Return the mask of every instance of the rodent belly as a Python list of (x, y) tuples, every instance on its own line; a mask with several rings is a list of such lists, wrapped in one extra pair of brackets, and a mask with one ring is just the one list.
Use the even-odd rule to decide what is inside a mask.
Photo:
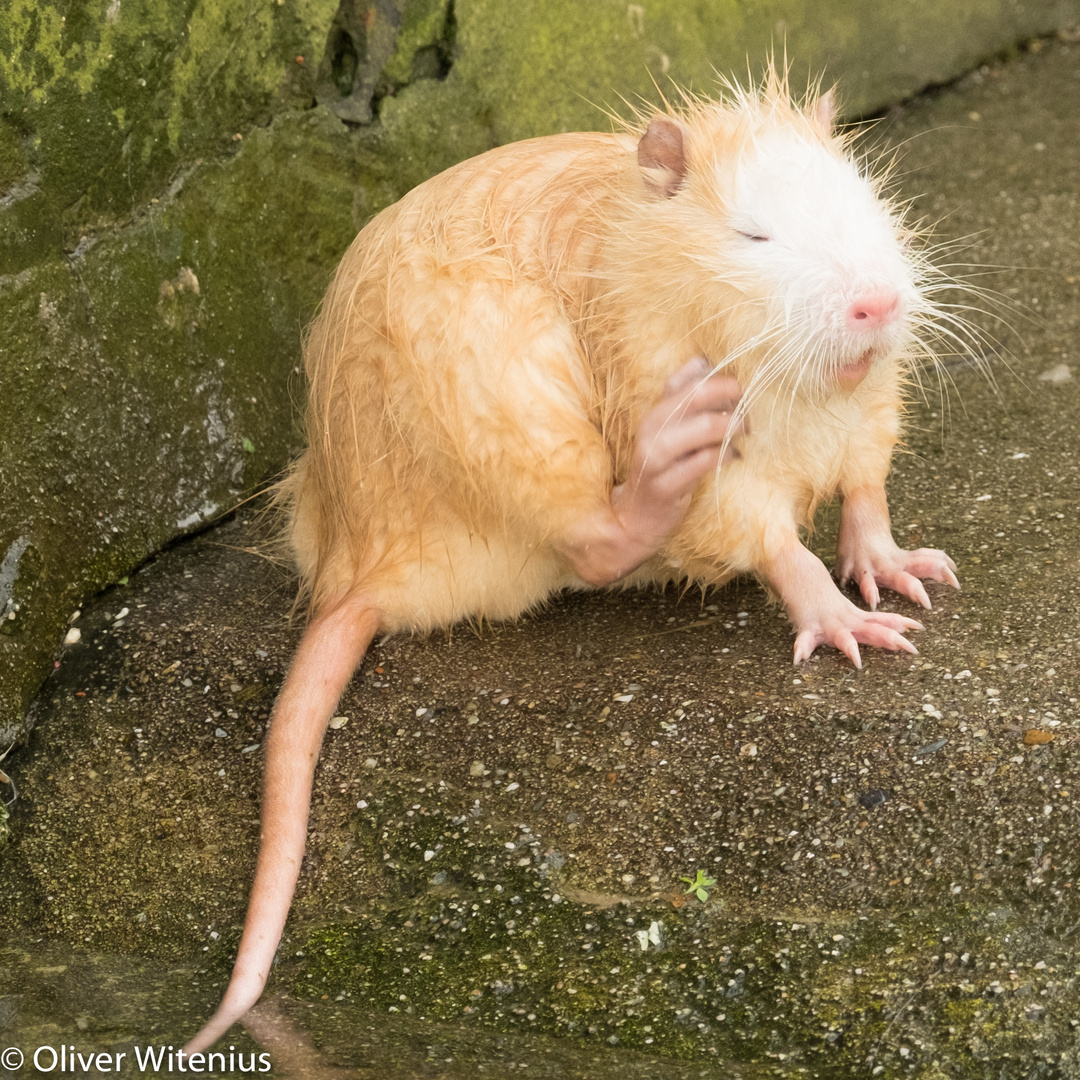
[(429, 544), (410, 562), (398, 562), (358, 583), (361, 591), (386, 615), (383, 624), (388, 630), (426, 631), (465, 620), (511, 620), (543, 602), (551, 594), (572, 581), (567, 574), (565, 561), (548, 548), (531, 549), (500, 538), (486, 538), (468, 534), (464, 528), (456, 532), (444, 531), (437, 543)]

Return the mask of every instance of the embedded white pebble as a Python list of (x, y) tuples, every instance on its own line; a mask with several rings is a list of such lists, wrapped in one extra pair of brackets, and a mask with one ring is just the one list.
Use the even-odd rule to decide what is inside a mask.
[(81, 639), (81, 632), (78, 628), (72, 627), (66, 634), (64, 638), (64, 645), (73, 645), (78, 643)]
[(1052, 368), (1046, 370), (1038, 376), (1038, 381), (1049, 383), (1053, 385), (1059, 385), (1071, 381), (1072, 377), (1072, 371), (1069, 365), (1062, 363)]

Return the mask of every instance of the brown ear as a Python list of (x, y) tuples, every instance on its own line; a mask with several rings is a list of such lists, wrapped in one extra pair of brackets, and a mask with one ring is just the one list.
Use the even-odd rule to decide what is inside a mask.
[(834, 132), (836, 119), (836, 97), (834, 88), (830, 88), (815, 101), (812, 107), (812, 116), (815, 122), (823, 131), (827, 135), (831, 136)]
[(687, 163), (685, 158), (683, 129), (677, 121), (670, 117), (657, 117), (651, 120), (639, 142), (637, 152), (638, 163), (643, 172), (643, 177), (646, 187), (651, 191), (663, 197), (672, 197), (681, 186), (687, 170)]

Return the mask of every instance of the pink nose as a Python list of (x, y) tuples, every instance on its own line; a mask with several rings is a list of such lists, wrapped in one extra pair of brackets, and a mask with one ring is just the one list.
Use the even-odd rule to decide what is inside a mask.
[(882, 328), (897, 320), (900, 313), (900, 297), (896, 291), (885, 289), (869, 291), (858, 297), (851, 303), (846, 314), (847, 325), (849, 329), (858, 331)]

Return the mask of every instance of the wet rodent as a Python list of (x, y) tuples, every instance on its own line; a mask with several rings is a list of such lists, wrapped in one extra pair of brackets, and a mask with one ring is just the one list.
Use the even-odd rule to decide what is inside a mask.
[(225, 1000), (188, 1049), (205, 1048), (259, 999), (283, 927), (303, 854), (312, 777), (324, 729), (342, 691), (376, 632), (440, 628), (465, 618), (512, 619), (560, 589), (687, 580), (710, 585), (752, 572), (780, 597), (795, 627), (797, 663), (821, 644), (833, 644), (860, 666), (858, 643), (915, 651), (904, 635), (917, 621), (854, 606), (798, 538), (823, 498), (842, 498), (837, 570), (874, 609), (883, 586), (930, 607), (922, 577), (957, 585), (951, 560), (938, 550), (902, 551), (892, 540), (884, 486), (900, 427), (903, 385), (931, 310), (921, 288), (930, 272), (889, 202), (853, 161), (835, 130), (831, 94), (796, 106), (774, 72), (758, 92), (731, 90), (725, 102), (688, 101), (682, 109), (646, 118), (633, 133), (557, 135), (498, 148), (431, 179), (367, 224), (344, 257), (307, 342), (308, 449), (282, 489), (291, 513), (291, 539), (312, 617), (282, 690), (268, 737), (261, 849), (244, 935)]

